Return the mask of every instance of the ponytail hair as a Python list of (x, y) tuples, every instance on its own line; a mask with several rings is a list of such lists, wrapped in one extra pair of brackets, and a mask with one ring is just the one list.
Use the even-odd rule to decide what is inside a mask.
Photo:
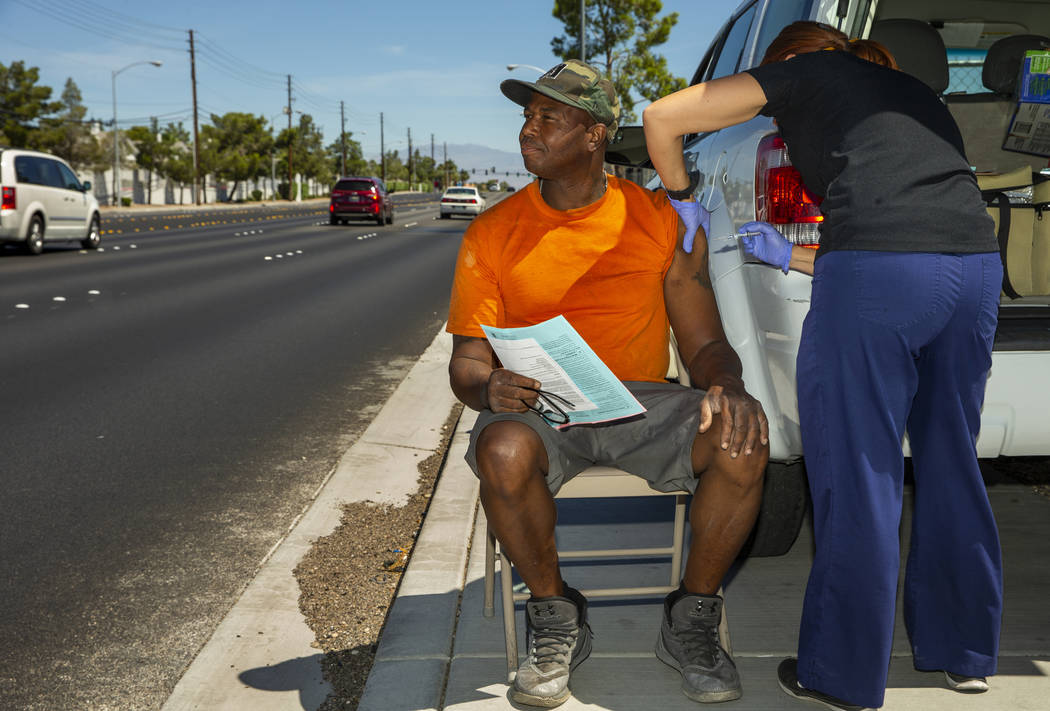
[(762, 65), (785, 60), (788, 56), (824, 50), (837, 50), (844, 51), (871, 62), (894, 69), (899, 68), (891, 52), (882, 44), (873, 40), (863, 39), (850, 39), (846, 34), (827, 24), (810, 21), (797, 21), (786, 26), (770, 44), (761, 63)]

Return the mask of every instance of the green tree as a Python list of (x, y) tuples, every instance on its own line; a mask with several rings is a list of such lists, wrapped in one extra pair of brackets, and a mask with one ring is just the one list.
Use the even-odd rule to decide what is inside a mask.
[(436, 162), (429, 156), (424, 156), (416, 149), (413, 160), (413, 166), (416, 183), (426, 183), (428, 188), (432, 187), (435, 180), (441, 180), (444, 176), (438, 174), (438, 170)]
[[(665, 43), (678, 19), (677, 12), (659, 18), (662, 7), (661, 0), (586, 0), (586, 21), (588, 62), (603, 68), (614, 84), (620, 100), (623, 114), (621, 124), (637, 120), (634, 111), (638, 96), (651, 102), (686, 85), (685, 80), (671, 75), (664, 57), (653, 52), (653, 48)], [(555, 0), (552, 15), (564, 23), (565, 35), (551, 39), (552, 52), (561, 59), (579, 58), (580, 4), (578, 0)]]
[(408, 180), (408, 168), (402, 160), (397, 150), (387, 151), (385, 158), (386, 172), (386, 177), (387, 181), (398, 180)]
[[(301, 114), (299, 124), (291, 129), (283, 129), (276, 139), (276, 146), (278, 150), (278, 160), (277, 173), (282, 176), (287, 176), (288, 172), (287, 158), (289, 145), (291, 146), (293, 172), (301, 175), (306, 178), (312, 178), (323, 183), (330, 182), (335, 172), (329, 162), (329, 158), (323, 145), (323, 136), (310, 114)], [(290, 200), (294, 195), (294, 189), (289, 195)]]
[(98, 141), (92, 134), (89, 125), (84, 121), (88, 109), (83, 105), (81, 92), (72, 78), (68, 78), (61, 96), (61, 100), (55, 103), (57, 115), (40, 119), (35, 141), (36, 147), (55, 153), (65, 159), (77, 170), (96, 165), (102, 161), (101, 148)]
[(192, 184), (194, 176), (194, 164), (189, 131), (180, 123), (167, 125), (161, 133), (160, 142), (161, 163), (159, 168), (160, 172), (176, 183), (179, 187), (179, 204), (183, 204), (183, 191), (187, 184)]
[(332, 172), (336, 175), (356, 175), (369, 174), (368, 163), (363, 157), (362, 149), (360, 143), (351, 139), (352, 133), (348, 131), (341, 138), (345, 139), (346, 149), (346, 160), (345, 171), (343, 167), (343, 154), (342, 141), (338, 138), (326, 148), (326, 152)]
[(164, 157), (163, 153), (164, 145), (158, 132), (156, 120), (154, 119), (149, 127), (145, 126), (134, 126), (127, 130), (126, 135), (135, 145), (135, 161), (137, 165), (147, 171), (147, 204), (152, 203), (152, 194), (153, 172), (163, 173)]
[(207, 156), (207, 166), (217, 179), (233, 181), (233, 185), (229, 192), (229, 199), (232, 199), (240, 182), (268, 175), (270, 171), (270, 156), (274, 141), (267, 128), (267, 120), (263, 117), (240, 112), (229, 112), (221, 116), (211, 114), (211, 124), (203, 127), (201, 131), (202, 154)]
[(15, 61), (9, 66), (0, 65), (0, 140), (11, 147), (22, 148), (41, 148), (39, 120), (61, 110), (61, 102), (50, 101), (52, 89), (46, 86), (38, 86), (39, 71), (37, 67), (26, 67), (24, 61)]

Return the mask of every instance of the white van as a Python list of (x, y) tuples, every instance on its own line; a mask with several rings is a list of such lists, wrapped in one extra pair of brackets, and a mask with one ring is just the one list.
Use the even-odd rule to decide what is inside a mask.
[[(1017, 87), (1024, 50), (1050, 46), (1050, 0), (1007, 2), (992, 0), (745, 0), (731, 14), (701, 58), (691, 85), (758, 66), (767, 48), (783, 27), (799, 19), (829, 23), (852, 37), (876, 38), (892, 51), (902, 70), (919, 77), (941, 95), (961, 128), (967, 155), (996, 222), (1007, 272), (977, 448), (979, 457), (1050, 455), (1050, 423), (1046, 405), (1050, 390), (1050, 213), (1050, 172), (1047, 157), (1002, 149), (1018, 102)], [(771, 118), (762, 117), (719, 131), (686, 137), (684, 148), (687, 170), (698, 169), (703, 177), (695, 195), (712, 213), (709, 239), (710, 271), (726, 334), (742, 360), (747, 390), (760, 400), (769, 419), (771, 456), (763, 508), (753, 539), (753, 555), (784, 553), (797, 535), (805, 507), (805, 480), (796, 391), (796, 360), (803, 320), (810, 307), (811, 277), (794, 271), (787, 275), (748, 256), (734, 235), (741, 224), (757, 219), (773, 223), (794, 243), (817, 245), (819, 209), (809, 200)], [(650, 169), (640, 127), (625, 127), (607, 152), (607, 161)]]
[(85, 249), (97, 248), (101, 241), (99, 205), (90, 190), (90, 181), (81, 182), (65, 160), (46, 153), (0, 146), (0, 243), (20, 243), (30, 254), (40, 254), (46, 241), (79, 241)]

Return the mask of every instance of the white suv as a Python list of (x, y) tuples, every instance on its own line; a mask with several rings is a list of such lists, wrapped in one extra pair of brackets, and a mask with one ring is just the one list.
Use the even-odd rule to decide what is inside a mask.
[(85, 249), (97, 248), (101, 241), (99, 208), (97, 200), (90, 191), (91, 185), (89, 181), (81, 183), (74, 172), (65, 161), (53, 155), (29, 150), (0, 147), (0, 243), (21, 243), (30, 254), (40, 254), (45, 241), (79, 241)]
[[(979, 457), (1050, 455), (1050, 426), (1046, 403), (1050, 387), (1050, 214), (1050, 172), (1047, 157), (1002, 150), (1018, 97), (1011, 95), (1024, 51), (1050, 42), (1050, 2), (1006, 3), (993, 0), (850, 0), (746, 0), (731, 14), (700, 61), (692, 85), (758, 66), (769, 44), (784, 26), (797, 20), (815, 20), (834, 25), (852, 37), (872, 37), (891, 49), (902, 69), (919, 77), (941, 94), (960, 127), (968, 155), (996, 222), (1010, 225), (999, 236), (1009, 275), (1001, 298), (1000, 315), (977, 447)], [(752, 555), (785, 553), (797, 535), (805, 508), (805, 483), (796, 389), (796, 360), (803, 320), (810, 308), (811, 277), (797, 272), (785, 274), (748, 256), (734, 235), (741, 224), (757, 219), (770, 222), (796, 244), (817, 244), (819, 209), (806, 192), (770, 117), (760, 117), (720, 131), (685, 137), (684, 152), (687, 167), (704, 175), (695, 195), (712, 213), (709, 239), (710, 271), (726, 334), (742, 360), (747, 390), (760, 400), (769, 419), (771, 455), (762, 510), (752, 541)], [(624, 127), (607, 152), (607, 161), (642, 168), (641, 182), (656, 187), (640, 127)], [(1004, 203), (1008, 201), (1012, 220), (999, 220)]]

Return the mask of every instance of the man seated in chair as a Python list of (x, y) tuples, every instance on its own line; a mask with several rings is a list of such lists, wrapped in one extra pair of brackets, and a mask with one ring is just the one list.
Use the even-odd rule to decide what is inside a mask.
[[(452, 388), (461, 402), (480, 412), (466, 458), (480, 480), (481, 499), (490, 527), (533, 596), (526, 602), (527, 657), (519, 668), (510, 697), (517, 703), (555, 707), (569, 697), (569, 674), (592, 650), (584, 597), (562, 580), (555, 542), (555, 494), (562, 483), (594, 464), (614, 466), (645, 478), (656, 491), (695, 491), (690, 517), (693, 534), (682, 586), (666, 598), (656, 655), (682, 673), (684, 694), (700, 702), (725, 701), (741, 696), (740, 676), (718, 637), (722, 599), (715, 593), (757, 519), (768, 452), (768, 426), (760, 404), (745, 391), (739, 358), (726, 340), (709, 278), (706, 243), (702, 231), (689, 253), (691, 239), (664, 191), (652, 192), (603, 172), (605, 147), (616, 131), (621, 108), (611, 83), (590, 66), (573, 59), (552, 69), (534, 83), (506, 80), (501, 92), (525, 109), (519, 138), (525, 167), (540, 179), (482, 213), (467, 230), (458, 256), (447, 329), (455, 336), (449, 368)], [(536, 324), (561, 313), (647, 410), (642, 416), (607, 423), (555, 429), (534, 409), (542, 383), (500, 367), (480, 326), (517, 327)], [(667, 382), (670, 326), (696, 389)]]

